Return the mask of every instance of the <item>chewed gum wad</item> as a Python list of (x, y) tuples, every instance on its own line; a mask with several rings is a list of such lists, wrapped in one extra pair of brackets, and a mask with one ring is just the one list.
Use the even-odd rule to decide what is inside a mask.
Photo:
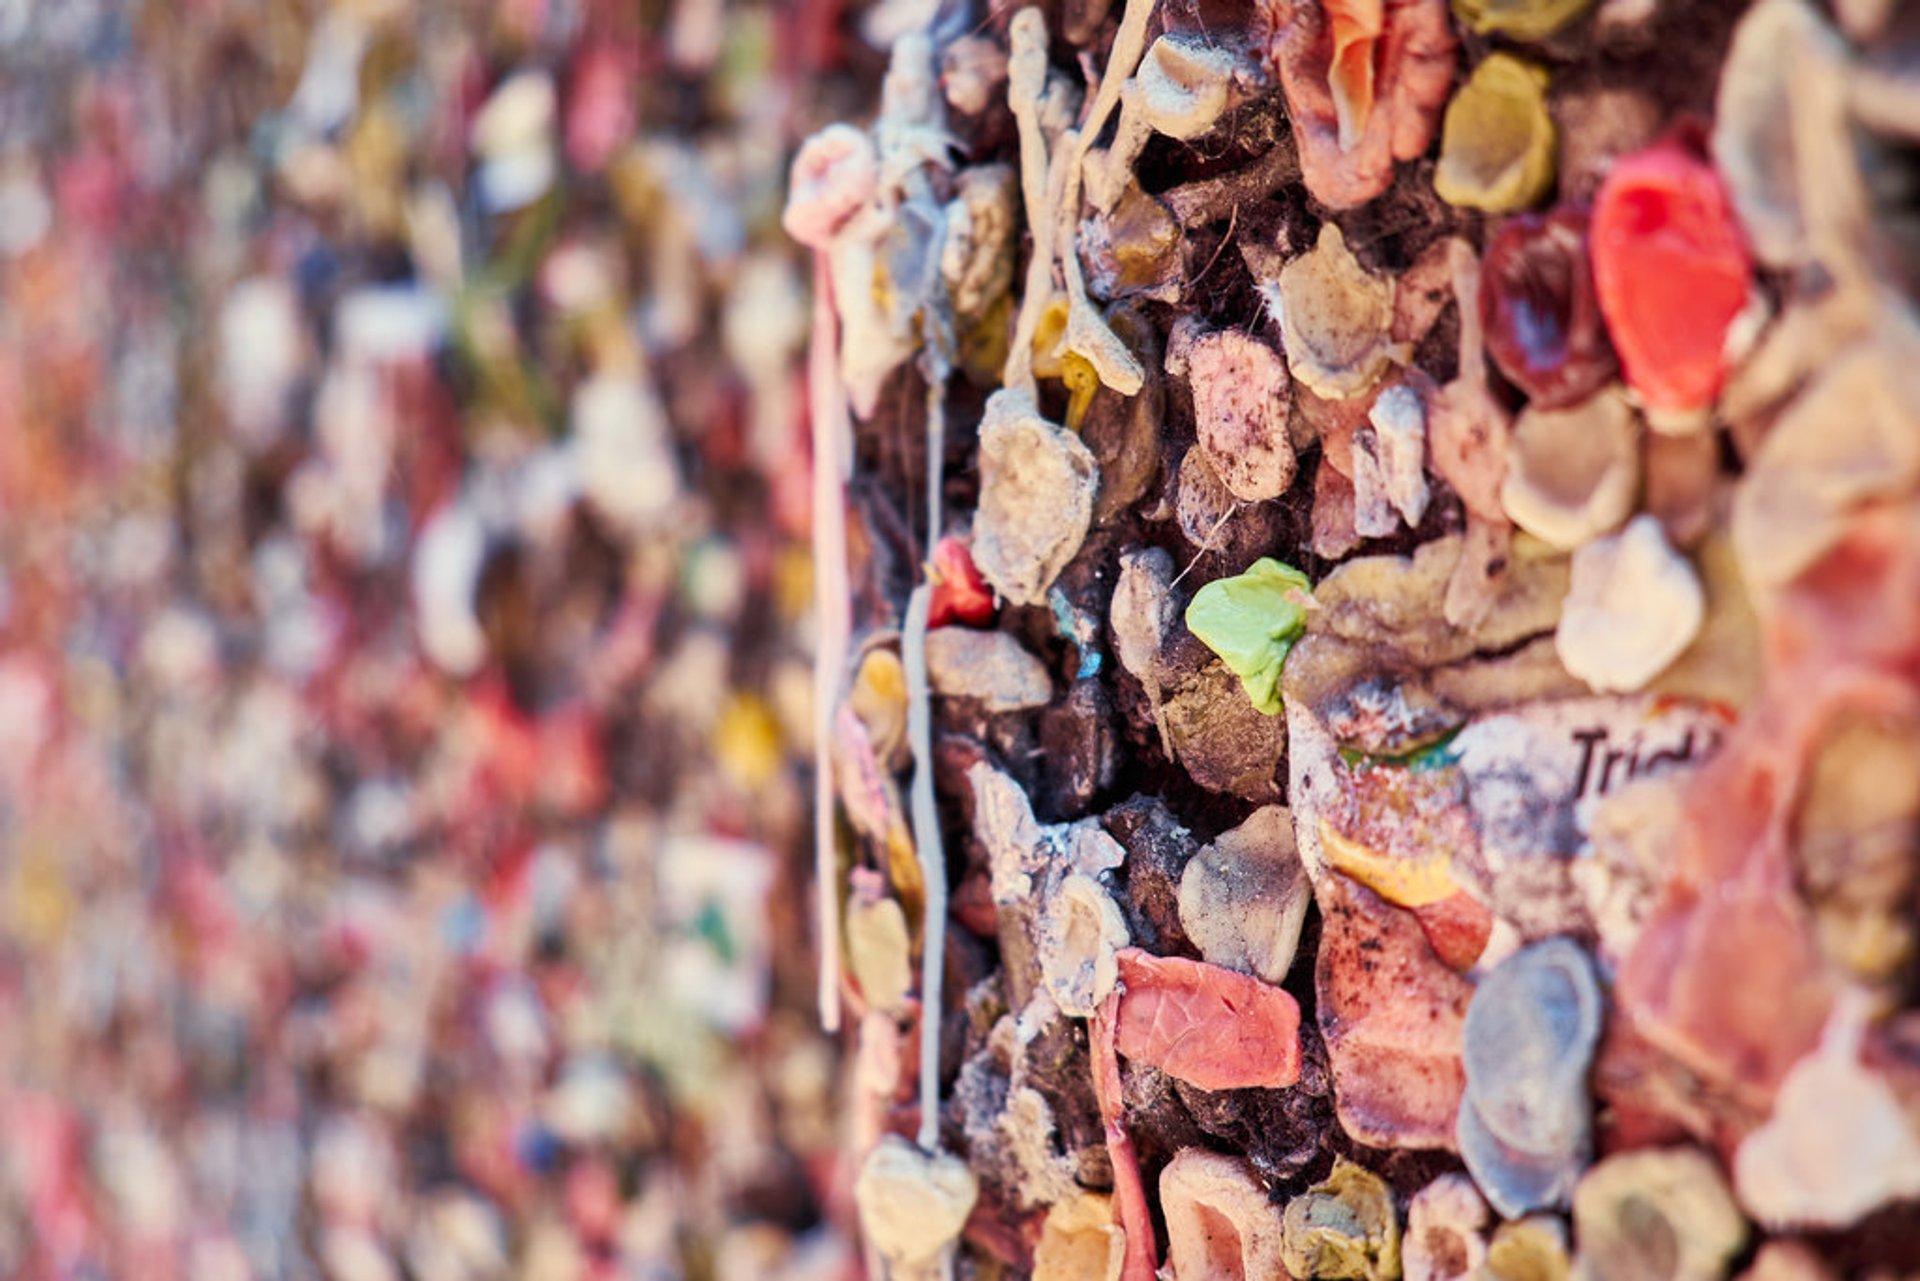
[(1592, 1119), (1587, 1074), (1601, 1028), (1601, 995), (1587, 953), (1569, 939), (1555, 937), (1513, 954), (1483, 979), (1473, 994), (1466, 1017), (1463, 1054), (1467, 1083), (1457, 1122), (1457, 1139), (1467, 1167), (1494, 1207), (1507, 1218), (1565, 1203), (1592, 1153)]

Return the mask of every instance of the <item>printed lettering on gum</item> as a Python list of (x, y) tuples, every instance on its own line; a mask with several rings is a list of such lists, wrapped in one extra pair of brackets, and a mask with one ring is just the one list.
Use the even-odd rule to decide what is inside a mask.
[[(1344, 858), (1365, 857), (1378, 885), (1381, 869), (1400, 865), (1444, 868), (1456, 883), (1533, 937), (1573, 891), (1566, 875), (1570, 863), (1590, 852), (1589, 834), (1595, 810), (1604, 800), (1637, 780), (1695, 768), (1714, 754), (1731, 722), (1731, 713), (1715, 705), (1661, 696), (1627, 696), (1539, 703), (1479, 717), (1421, 751), (1389, 759), (1341, 751), (1319, 716), (1306, 706), (1288, 705), (1291, 796), (1300, 855), (1316, 884)], [(1322, 824), (1344, 847), (1328, 854)]]

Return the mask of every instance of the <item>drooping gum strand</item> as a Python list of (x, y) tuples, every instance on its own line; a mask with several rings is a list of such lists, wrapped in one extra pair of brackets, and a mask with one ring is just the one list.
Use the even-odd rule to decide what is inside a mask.
[[(1039, 103), (1045, 89), (1047, 37), (1045, 22), (1038, 8), (1026, 8), (1015, 14), (1009, 26), (1010, 51), (1009, 103), (1019, 129), (1022, 193), (1033, 244), (1022, 302), (1002, 378), (1003, 385), (1034, 392), (1031, 346), (1040, 318), (1053, 294), (1053, 269), (1057, 256), (1077, 256), (1077, 223), (1081, 172), (1088, 150), (1120, 99), (1122, 87), (1143, 56), (1154, 0), (1129, 0), (1093, 101), (1079, 130), (1063, 136), (1050, 159), (1039, 119)], [(1069, 285), (1078, 284), (1078, 258), (1068, 266)], [(1076, 309), (1084, 314), (1087, 308), (1082, 285)]]
[(934, 796), (930, 696), (925, 653), (931, 586), (923, 580), (910, 594), (902, 640), (903, 660), (908, 686), (908, 738), (914, 765), (910, 809), (925, 888), (921, 986), (921, 1015), (919, 1061), (920, 1124), (916, 1142), (928, 1152), (938, 1149), (938, 1039), (947, 903), (946, 868)]
[(1109, 60), (1102, 76), (1092, 104), (1080, 129), (1079, 140), (1074, 148), (1074, 166), (1077, 171), (1113, 109), (1119, 103), (1125, 80), (1131, 77), (1144, 54), (1146, 43), (1145, 35), (1155, 0), (1128, 0), (1110, 50)]
[[(910, 813), (925, 890), (921, 986), (922, 1008), (919, 1054), (920, 1125), (917, 1140), (923, 1151), (937, 1151), (939, 1103), (938, 1053), (947, 906), (947, 870), (935, 796), (930, 694), (925, 651), (932, 587), (925, 574), (910, 595), (902, 640), (903, 660), (908, 686), (908, 737), (914, 770), (910, 798)], [(927, 383), (927, 525), (925, 547), (929, 558), (941, 534), (945, 421), (944, 396), (949, 363), (942, 343), (947, 329), (934, 323), (922, 361)]]
[(1115, 1217), (1125, 1236), (1121, 1281), (1152, 1281), (1158, 1272), (1152, 1224), (1135, 1148), (1124, 1123), (1124, 1104), (1115, 1039), (1122, 992), (1117, 989), (1105, 998), (1094, 1017), (1089, 1036), (1093, 1086), (1113, 1173)]
[(1032, 241), (1024, 292), (1002, 378), (1003, 385), (1035, 392), (1032, 370), (1032, 339), (1052, 290), (1053, 238), (1056, 230), (1057, 184), (1065, 176), (1050, 166), (1045, 138), (1039, 120), (1039, 105), (1047, 78), (1047, 30), (1039, 9), (1028, 7), (1015, 14), (1010, 24), (1009, 105), (1018, 126), (1022, 196)]
[(1485, 342), (1478, 304), (1481, 277), (1479, 261), (1471, 247), (1464, 240), (1454, 239), (1450, 257), (1451, 279), (1461, 318), (1459, 344), (1458, 375), (1476, 387), (1484, 387), (1486, 380)]
[(835, 845), (831, 723), (844, 678), (851, 628), (844, 504), (845, 469), (850, 431), (846, 393), (839, 376), (837, 323), (826, 251), (815, 250), (813, 331), (809, 353), (809, 403), (812, 426), (812, 550), (817, 634), (813, 682), (817, 920), (820, 949), (818, 1004), (823, 1028), (832, 1033), (840, 1027), (841, 944)]

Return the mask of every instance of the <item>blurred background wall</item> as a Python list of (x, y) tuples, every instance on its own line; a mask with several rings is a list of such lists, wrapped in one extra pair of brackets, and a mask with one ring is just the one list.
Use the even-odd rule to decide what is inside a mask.
[(815, 1029), (804, 883), (809, 679), (806, 425), (797, 377), (808, 315), (802, 257), (777, 228), (790, 146), (822, 122), (868, 109), (878, 56), (839, 38), (840, 0), (436, 0), (0, 0), (0, 1276), (169, 1280), (843, 1276), (853, 1255), (828, 1220), (837, 1064)]

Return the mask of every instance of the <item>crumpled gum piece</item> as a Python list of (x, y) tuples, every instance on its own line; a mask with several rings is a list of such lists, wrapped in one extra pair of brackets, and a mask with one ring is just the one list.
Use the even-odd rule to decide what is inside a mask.
[(870, 1008), (898, 1017), (904, 1012), (913, 981), (911, 943), (905, 914), (896, 898), (884, 897), (872, 902), (862, 902), (857, 895), (847, 906), (844, 928), (851, 972)]
[(1150, 299), (1170, 303), (1179, 302), (1186, 280), (1186, 239), (1166, 205), (1134, 184), (1124, 190), (1111, 211), (1092, 214), (1078, 224), (1078, 241), (1092, 296), (1102, 299)]
[(826, 254), (842, 331), (838, 354), (840, 373), (853, 413), (864, 419), (873, 414), (882, 384), (920, 346), (912, 324), (921, 300), (914, 287), (924, 281), (902, 279), (895, 269), (914, 260), (937, 266), (931, 237), (936, 229), (927, 218), (904, 217), (905, 205), (892, 216), (872, 206), (863, 211), (832, 240)]
[(1349, 152), (1359, 141), (1371, 117), (1376, 95), (1375, 44), (1385, 32), (1385, 14), (1382, 0), (1332, 0), (1324, 5), (1334, 44), (1328, 78), (1336, 113), (1337, 135), (1340, 148)]
[(1005, 387), (990, 397), (980, 432), (981, 495), (974, 533), (974, 560), (983, 577), (997, 592), (1018, 605), (1044, 604), (1047, 589), (1079, 549), (1091, 524), (1093, 502), (1098, 486), (1098, 465), (1081, 440), (1039, 416), (1030, 396)]
[(884, 645), (874, 645), (861, 656), (846, 702), (867, 729), (875, 759), (897, 765), (905, 748), (908, 718), (906, 677), (898, 652)]
[(1101, 383), (1125, 396), (1136, 395), (1144, 385), (1145, 373), (1138, 359), (1107, 323), (1085, 294), (1077, 258), (1066, 269), (1072, 295), (1065, 338), (1066, 351), (1084, 358), (1092, 367)]
[(1014, 267), (1013, 240), (1016, 222), (1013, 200), (1016, 180), (1010, 167), (1001, 163), (966, 167), (954, 177), (955, 194), (945, 207), (946, 234), (941, 245), (939, 267), (948, 302), (961, 319), (981, 318), (992, 304), (1005, 297), (1012, 284)]
[(1289, 368), (1294, 376), (1321, 396), (1338, 399), (1359, 395), (1378, 381), (1397, 349), (1391, 338), (1394, 315), (1394, 281), (1366, 271), (1348, 248), (1338, 225), (1330, 220), (1323, 223), (1314, 249), (1286, 263), (1265, 297), (1281, 328)]
[(1454, 268), (1456, 256), (1462, 252), (1471, 259), (1473, 250), (1457, 237), (1450, 236), (1432, 241), (1398, 277), (1395, 295), (1394, 339), (1415, 348), (1425, 339), (1454, 295)]
[(1730, 526), (1744, 576), (1755, 586), (1777, 588), (1802, 572), (1836, 542), (1852, 509), (1871, 498), (1911, 495), (1920, 484), (1920, 362), (1920, 329), (1889, 316), (1887, 333), (1846, 350), (1780, 417), (1736, 487)]
[(1440, 159), (1434, 174), (1435, 191), (1451, 204), (1496, 213), (1524, 208), (1542, 199), (1553, 186), (1556, 130), (1546, 108), (1547, 72), (1507, 53), (1494, 53), (1480, 63), (1446, 108)]
[(1506, 473), (1500, 491), (1505, 514), (1519, 527), (1558, 548), (1568, 550), (1617, 527), (1631, 514), (1640, 477), (1639, 427), (1631, 406), (1616, 385), (1567, 410), (1524, 409), (1517, 419), (1508, 452)]
[(991, 714), (1042, 707), (1052, 698), (1053, 688), (1045, 666), (1008, 633), (961, 627), (943, 627), (930, 630), (926, 637), (926, 660), (932, 689), (941, 696), (974, 700)]
[(1411, 910), (1435, 955), (1451, 969), (1461, 972), (1469, 971), (1487, 949), (1496, 920), (1488, 908), (1472, 895), (1462, 891), (1431, 904)]
[(1221, 967), (1177, 957), (1156, 957), (1132, 947), (1118, 953), (1123, 992), (1117, 1012), (1116, 1045), (1120, 1054), (1149, 1064), (1202, 1090), (1289, 1086), (1298, 1079), (1300, 1070), (1299, 1007), (1289, 992)]
[(1159, 1188), (1169, 1239), (1168, 1257), (1173, 1276), (1194, 1281), (1257, 1281), (1284, 1276), (1282, 1217), (1247, 1161), (1197, 1148), (1187, 1148), (1176, 1154), (1161, 1173)]
[(1403, 520), (1408, 527), (1418, 526), (1430, 497), (1424, 470), (1426, 415), (1422, 396), (1410, 378), (1385, 387), (1375, 399), (1366, 424), (1353, 438), (1353, 482), (1356, 495), (1356, 531), (1364, 537), (1383, 537), (1395, 532)]
[(1127, 398), (1109, 389), (1095, 389), (1079, 430), (1100, 466), (1101, 482), (1094, 509), (1095, 527), (1111, 527), (1134, 507), (1162, 475), (1166, 387), (1160, 372), (1160, 336), (1142, 306), (1121, 302), (1107, 317), (1116, 332), (1141, 359), (1147, 376), (1139, 394)]
[(1174, 569), (1171, 556), (1162, 548), (1135, 548), (1123, 553), (1109, 611), (1109, 631), (1120, 665), (1140, 683), (1150, 702), (1163, 753), (1171, 761), (1175, 756), (1166, 720), (1158, 669), (1159, 656), (1171, 631), (1177, 610), (1173, 592)]
[(1498, 34), (1529, 42), (1544, 40), (1581, 16), (1592, 4), (1593, 0), (1453, 0), (1453, 10), (1460, 20), (1479, 34)]
[(1885, 1079), (1860, 1063), (1859, 1054), (1867, 1001), (1859, 990), (1850, 990), (1837, 1005), (1818, 1049), (1795, 1065), (1781, 1085), (1770, 1119), (1746, 1138), (1734, 1155), (1733, 1170), (1740, 1201), (1758, 1220), (1770, 1226), (1845, 1227), (1886, 1201), (1920, 1195), (1920, 1135)]
[(1237, 970), (1276, 985), (1285, 979), (1294, 959), (1311, 891), (1295, 848), (1291, 814), (1282, 806), (1265, 806), (1190, 858), (1180, 880), (1178, 906), (1181, 926), (1209, 963)]
[(1719, 78), (1711, 152), (1758, 257), (1773, 266), (1790, 267), (1803, 261), (1812, 253), (1808, 224), (1809, 203), (1817, 210), (1821, 197), (1811, 189), (1816, 182), (1832, 182), (1834, 163), (1821, 161), (1822, 150), (1844, 151), (1846, 46), (1813, 7), (1802, 0), (1766, 0), (1750, 8), (1737, 27)]
[(1671, 543), (1682, 550), (1692, 550), (1721, 525), (1722, 500), (1731, 488), (1731, 482), (1721, 473), (1720, 441), (1715, 433), (1701, 432), (1681, 436), (1656, 431), (1646, 438), (1644, 456), (1646, 476), (1641, 508), (1659, 522)]
[(1488, 388), (1483, 326), (1477, 301), (1481, 294), (1483, 274), (1472, 249), (1457, 239), (1449, 242), (1453, 291), (1461, 319), (1457, 377), (1438, 392), (1429, 408), (1429, 445), (1433, 471), (1455, 489), (1470, 513), (1490, 522), (1506, 522), (1499, 494), (1508, 466), (1510, 419), (1506, 411), (1492, 396)]
[(925, 180), (925, 168), (951, 169), (955, 143), (945, 126), (944, 100), (940, 92), (934, 40), (927, 32), (910, 32), (890, 42), (888, 67), (882, 79), (880, 109), (873, 130), (879, 156), (882, 188), (906, 193)]
[(863, 1233), (896, 1269), (895, 1276), (938, 1276), (938, 1261), (957, 1239), (978, 1195), (976, 1178), (963, 1160), (946, 1153), (928, 1155), (897, 1135), (884, 1136), (864, 1160), (853, 1188)]
[(1031, 372), (1036, 378), (1059, 379), (1064, 377), (1065, 338), (1070, 309), (1070, 302), (1063, 294), (1052, 295), (1040, 311), (1030, 345), (1031, 361)]
[(1568, 1281), (1571, 1273), (1565, 1224), (1558, 1218), (1548, 1214), (1537, 1214), (1499, 1225), (1488, 1245), (1486, 1262), (1476, 1281)]
[(1479, 308), (1489, 354), (1506, 378), (1527, 395), (1531, 403), (1543, 409), (1563, 408), (1588, 398), (1612, 380), (1617, 366), (1599, 311), (1587, 249), (1588, 215), (1582, 207), (1563, 205), (1545, 214), (1528, 214), (1506, 219), (1490, 239), (1484, 259)]
[(1683, 653), (1700, 631), (1705, 615), (1705, 594), (1689, 562), (1668, 545), (1656, 519), (1642, 513), (1617, 534), (1596, 539), (1574, 551), (1569, 588), (1555, 636), (1556, 650), (1567, 670), (1598, 692), (1627, 692), (1641, 689)]
[[(1619, 968), (1615, 1000), (1634, 1030), (1741, 1107), (1764, 1106), (1793, 1062), (1815, 1038), (1832, 999), (1832, 978), (1818, 953), (1805, 906), (1779, 878), (1786, 870), (1767, 866), (1780, 852), (1757, 842), (1752, 808), (1766, 786), (1739, 729), (1688, 789), (1687, 816), (1669, 855), (1672, 865), (1663, 896)], [(1724, 887), (1702, 896), (1695, 885), (1710, 858)], [(1698, 813), (1726, 831), (1703, 840)]]
[(1557, 936), (1517, 952), (1481, 980), (1466, 1018), (1464, 1058), (1471, 1097), (1489, 1130), (1503, 1140), (1526, 1151), (1554, 1151), (1569, 1145), (1586, 1128), (1578, 1109), (1559, 1109), (1563, 1097), (1583, 1097), (1586, 1065), (1598, 1038), (1602, 1001), (1588, 956), (1576, 942)]
[(1311, 548), (1315, 555), (1331, 561), (1340, 559), (1359, 546), (1361, 538), (1356, 526), (1356, 496), (1352, 481), (1323, 460), (1323, 465), (1316, 470), (1312, 517)]
[(1077, 873), (1066, 876), (1040, 904), (1039, 960), (1047, 989), (1062, 1012), (1072, 1017), (1090, 1018), (1114, 986), (1118, 971), (1115, 951), (1130, 942), (1127, 927), (1121, 912), (1105, 888), (1093, 876)]
[(1718, 1281), (1747, 1238), (1747, 1226), (1714, 1159), (1695, 1148), (1629, 1151), (1608, 1157), (1586, 1172), (1576, 1189), (1572, 1206), (1580, 1278), (1588, 1281)]
[(1163, 715), (1176, 758), (1195, 783), (1208, 790), (1227, 793), (1262, 804), (1280, 799), (1276, 776), (1286, 749), (1286, 723), (1280, 716), (1268, 714), (1247, 697), (1244, 683), (1221, 662), (1211, 660), (1184, 677), (1168, 692)]
[(1442, 615), (1450, 626), (1466, 631), (1477, 630), (1486, 620), (1497, 602), (1512, 558), (1513, 526), (1507, 519), (1487, 520), (1469, 509), (1460, 545), (1459, 557), (1449, 578), (1442, 606)]
[(1311, 587), (1303, 573), (1270, 558), (1261, 558), (1241, 574), (1208, 583), (1197, 592), (1185, 611), (1186, 626), (1241, 680), (1254, 706), (1270, 716), (1280, 713), (1279, 676), (1288, 652), (1305, 627)]
[(976, 831), (988, 852), (992, 900), (999, 906), (1014, 906), (1051, 895), (1059, 880), (1077, 873), (1092, 877), (1121, 865), (1126, 851), (1092, 819), (1068, 824), (1042, 825), (1035, 819), (1028, 798), (1020, 785), (985, 761), (978, 761), (968, 770), (967, 779), (974, 798)]
[(1049, 1207), (1035, 1252), (1032, 1281), (1119, 1281), (1125, 1252), (1125, 1232), (1113, 1219), (1112, 1197), (1078, 1190)]
[(1508, 1218), (1565, 1202), (1591, 1150), (1591, 1121), (1586, 1076), (1600, 1032), (1602, 999), (1589, 957), (1577, 943), (1558, 936), (1515, 953), (1481, 980), (1473, 995), (1464, 1025), (1463, 1056), (1467, 1085), (1458, 1120), (1460, 1150), (1470, 1173), (1495, 1208)]
[(1163, 548), (1131, 548), (1122, 555), (1109, 613), (1109, 629), (1121, 667), (1144, 684), (1150, 677), (1177, 613), (1171, 587), (1174, 574), (1172, 558)]
[(1920, 830), (1920, 714), (1901, 715), (1891, 707), (1883, 712), (1844, 714), (1822, 732), (1794, 818), (1793, 839), (1799, 883), (1813, 911), (1822, 952), (1858, 982), (1883, 989), (1897, 981), (1915, 955), (1917, 921), (1910, 909), (1916, 883), (1920, 883), (1920, 861), (1912, 857)]
[(1192, 392), (1198, 443), (1211, 468), (1237, 500), (1252, 502), (1278, 497), (1290, 487), (1296, 473), (1296, 457), (1287, 431), (1291, 382), (1283, 357), (1268, 344), (1236, 330), (1210, 332), (1188, 339), (1188, 330), (1176, 329), (1167, 360), (1184, 367)]
[(791, 166), (788, 200), (782, 214), (782, 227), (798, 242), (814, 250), (824, 250), (852, 217), (873, 197), (877, 178), (877, 156), (868, 133), (849, 124), (835, 122), (803, 141)]
[(953, 40), (940, 51), (940, 86), (948, 107), (964, 115), (977, 115), (987, 109), (1006, 83), (1009, 60), (1007, 51), (993, 38), (983, 35), (968, 35)]
[[(1334, 5), (1260, 0), (1258, 25), (1264, 29), (1267, 61), (1281, 81), (1305, 185), (1316, 199), (1334, 209), (1352, 209), (1380, 195), (1393, 182), (1395, 162), (1419, 157), (1428, 148), (1439, 111), (1454, 81), (1456, 40), (1445, 0), (1384, 0), (1378, 38), (1366, 36), (1373, 24), (1366, 0), (1340, 0)], [(1369, 108), (1366, 100), (1369, 78), (1374, 97)]]
[(1488, 1207), (1468, 1176), (1458, 1173), (1440, 1175), (1414, 1195), (1409, 1203), (1406, 1229), (1402, 1241), (1402, 1260), (1406, 1281), (1461, 1281), (1475, 1274), (1487, 1256), (1485, 1233), (1490, 1215)]
[(1083, 171), (1088, 199), (1101, 213), (1111, 211), (1132, 177), (1132, 168), (1151, 133), (1158, 132), (1182, 140), (1196, 138), (1208, 131), (1226, 107), (1235, 58), (1230, 49), (1167, 33), (1150, 45), (1132, 79), (1123, 85), (1120, 96), (1120, 116), (1111, 148), (1087, 152)]
[(1401, 1275), (1400, 1232), (1391, 1190), (1378, 1175), (1343, 1157), (1337, 1157), (1329, 1178), (1288, 1203), (1285, 1213), (1284, 1258), (1290, 1275), (1303, 1278), (1351, 1278), (1357, 1281), (1391, 1281)]
[(1153, 130), (1177, 139), (1190, 140), (1207, 132), (1226, 108), (1235, 59), (1232, 49), (1219, 44), (1163, 34), (1149, 46), (1133, 79), (1140, 88), (1143, 114)]

